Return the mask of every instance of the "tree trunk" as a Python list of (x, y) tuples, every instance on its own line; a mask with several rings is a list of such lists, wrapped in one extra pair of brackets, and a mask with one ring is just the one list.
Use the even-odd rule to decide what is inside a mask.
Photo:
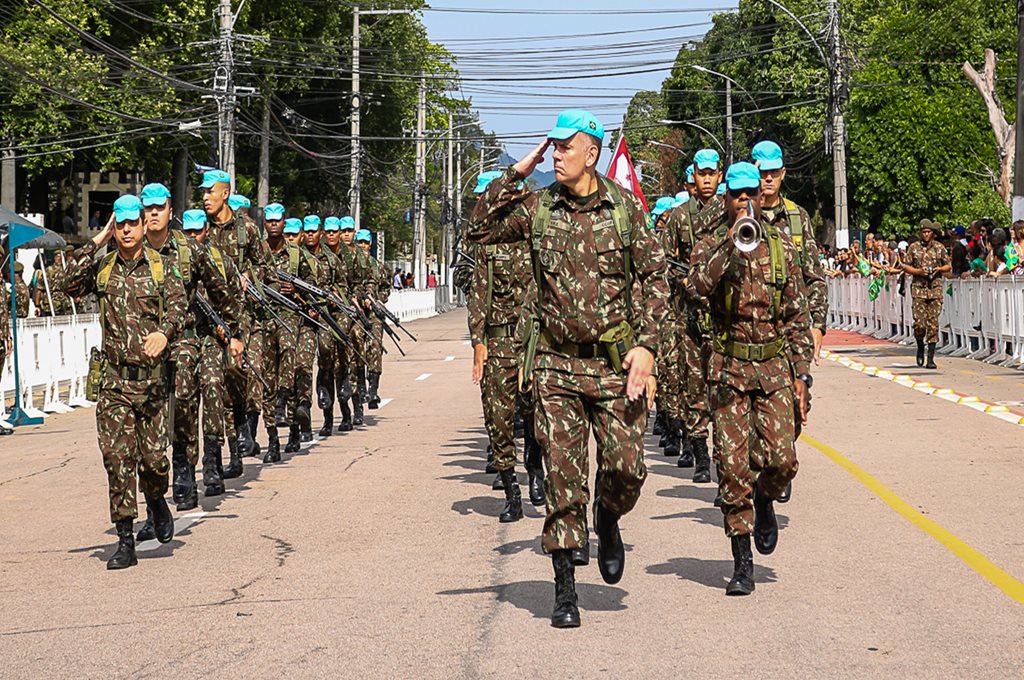
[(988, 112), (989, 121), (996, 139), (997, 153), (1000, 166), (997, 180), (994, 187), (1007, 206), (1011, 199), (1011, 179), (1013, 175), (1015, 140), (1015, 125), (1008, 125), (1003, 107), (998, 97), (995, 86), (996, 70), (996, 56), (993, 50), (987, 48), (984, 52), (984, 67), (979, 74), (968, 61), (963, 64), (963, 72), (982, 96)]

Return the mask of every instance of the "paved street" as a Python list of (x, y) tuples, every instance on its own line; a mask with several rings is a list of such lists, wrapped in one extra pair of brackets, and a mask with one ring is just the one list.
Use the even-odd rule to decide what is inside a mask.
[(1024, 664), (1024, 549), (1020, 462), (1023, 427), (988, 412), (846, 367), (843, 357), (1012, 409), (1024, 393), (1024, 373), (940, 356), (938, 372), (917, 370), (907, 349), (838, 333), (826, 339), (833, 354), (816, 369), (812, 420), (798, 449), (801, 463), (791, 504), (777, 506), (783, 531), (774, 556), (755, 555), (757, 592), (748, 598), (724, 597), (732, 561), (711, 485), (696, 485), (648, 440), (650, 475), (638, 508), (621, 522), (628, 552), (625, 578), (614, 587), (602, 583), (595, 562), (577, 572), (583, 628), (558, 631), (548, 626), (553, 596), (551, 563), (539, 550), (542, 511), (528, 506), (523, 522), (499, 525), (502, 498), (483, 471), (485, 442), (478, 389), (469, 381), (471, 355), (463, 309), (409, 325), (421, 340), (387, 356), (381, 394), (389, 400), (360, 431), (331, 437), (272, 467), (247, 461), (244, 477), (229, 482), (227, 495), (202, 501), (201, 511), (177, 517), (178, 534), (168, 545), (141, 544), (139, 566), (118, 573), (104, 570), (116, 539), (107, 518), (106, 479), (97, 448), (92, 409), (48, 418), (47, 424), (0, 440), (0, 675), (6, 678), (69, 677), (342, 677), (346, 678), (663, 677), (845, 678), (1020, 677)]

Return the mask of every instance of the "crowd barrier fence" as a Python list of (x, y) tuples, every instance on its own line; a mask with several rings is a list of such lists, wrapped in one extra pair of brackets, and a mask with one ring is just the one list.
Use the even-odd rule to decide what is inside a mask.
[[(940, 318), (938, 351), (944, 354), (975, 359), (1008, 367), (1023, 368), (1024, 358), (1024, 277), (1005, 276), (997, 278), (943, 279), (943, 306)], [(871, 280), (864, 277), (839, 277), (828, 280), (829, 302), (829, 326), (903, 344), (914, 343), (912, 298), (908, 281), (903, 295), (899, 291), (896, 277), (888, 278), (888, 288), (883, 287), (874, 301), (869, 300), (868, 290)]]

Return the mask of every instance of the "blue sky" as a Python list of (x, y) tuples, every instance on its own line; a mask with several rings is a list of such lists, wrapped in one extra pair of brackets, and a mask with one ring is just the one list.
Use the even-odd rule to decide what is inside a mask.
[[(658, 89), (670, 70), (672, 60), (683, 42), (700, 38), (710, 26), (711, 12), (735, 9), (735, 0), (646, 0), (639, 2), (604, 0), (555, 4), (532, 0), (516, 3), (505, 0), (436, 0), (435, 8), (484, 9), (489, 13), (426, 11), (422, 15), (432, 41), (444, 44), (459, 57), (458, 67), (464, 79), (463, 94), (472, 100), (485, 129), (493, 130), (503, 140), (509, 153), (517, 157), (536, 144), (553, 123), (558, 111), (565, 108), (587, 108), (596, 114), (608, 128), (617, 127), (635, 90)], [(532, 10), (587, 10), (587, 14), (557, 15), (528, 13)], [(609, 71), (645, 71), (628, 75), (608, 75)], [(598, 14), (602, 11), (632, 12), (627, 14)], [(514, 10), (518, 13), (495, 13), (495, 10)]]

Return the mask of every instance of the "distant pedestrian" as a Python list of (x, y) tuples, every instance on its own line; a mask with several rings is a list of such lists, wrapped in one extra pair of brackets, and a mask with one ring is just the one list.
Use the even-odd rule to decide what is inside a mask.
[(400, 290), (404, 288), (404, 285), (401, 270), (398, 268), (396, 268), (393, 276), (392, 287), (397, 290)]
[(410, 289), (414, 287), (413, 281), (413, 277), (411, 273), (407, 273), (405, 277), (404, 286), (406, 288), (410, 288)]
[(94, 230), (100, 228), (100, 210), (95, 210), (89, 221), (89, 228)]
[(436, 274), (432, 269), (428, 275), (427, 282), (427, 286), (430, 290), (436, 287)]

